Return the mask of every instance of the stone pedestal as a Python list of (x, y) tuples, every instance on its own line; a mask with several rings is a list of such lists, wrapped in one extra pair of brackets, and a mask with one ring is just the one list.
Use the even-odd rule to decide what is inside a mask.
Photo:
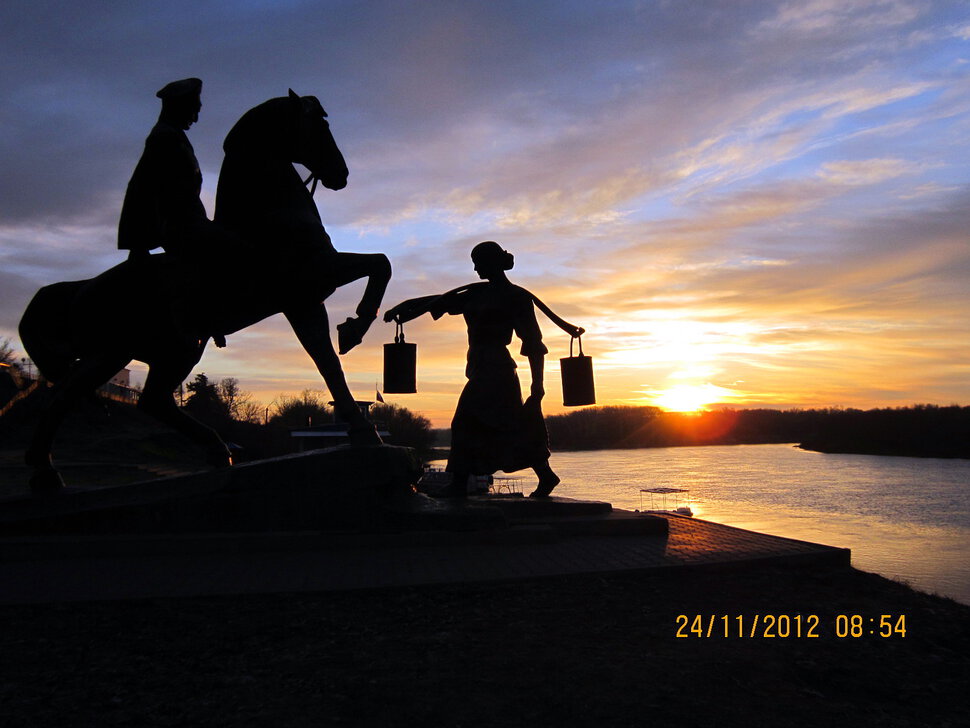
[(344, 446), (236, 465), (230, 468), (159, 479), (110, 488), (67, 491), (47, 498), (21, 497), (0, 501), (0, 530), (6, 535), (203, 533), (322, 531), (468, 530), (506, 527), (503, 513), (491, 508), (442, 504), (414, 492), (413, 486), (422, 471), (413, 451), (406, 448), (386, 446), (359, 448)]

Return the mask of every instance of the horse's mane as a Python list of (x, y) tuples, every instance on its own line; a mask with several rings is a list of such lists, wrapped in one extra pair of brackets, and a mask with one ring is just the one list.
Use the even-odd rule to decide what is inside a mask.
[(259, 148), (266, 148), (276, 143), (286, 143), (285, 135), (280, 135), (280, 124), (292, 110), (291, 101), (286, 97), (277, 97), (269, 100), (249, 110), (239, 119), (226, 136), (223, 147), (226, 154), (249, 152)]
[[(297, 115), (294, 111), (294, 97), (276, 97), (268, 100), (246, 112), (232, 128), (226, 136), (223, 147), (226, 154), (255, 151), (260, 149), (267, 151), (280, 148), (281, 145), (289, 144), (297, 122)], [(301, 111), (314, 113), (318, 110), (320, 115), (327, 116), (317, 97), (311, 96), (299, 97)]]

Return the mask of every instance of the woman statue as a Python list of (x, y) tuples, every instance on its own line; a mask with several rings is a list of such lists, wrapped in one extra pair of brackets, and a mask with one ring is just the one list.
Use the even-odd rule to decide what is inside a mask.
[[(467, 482), (470, 475), (490, 475), (499, 470), (510, 472), (532, 467), (539, 479), (538, 487), (529, 496), (535, 498), (547, 497), (560, 481), (549, 465), (548, 437), (541, 410), (544, 358), (547, 351), (535, 316), (532, 293), (511, 283), (505, 273), (514, 266), (514, 257), (495, 242), (487, 241), (474, 246), (471, 255), (475, 272), (486, 282), (471, 284), (439, 295), (407, 300), (386, 311), (383, 320), (403, 323), (429, 312), (436, 320), (445, 314), (463, 315), (468, 329), (467, 382), (460, 396), (451, 427), (452, 441), (447, 470), (453, 474), (451, 484), (442, 495), (461, 498), (467, 496)], [(522, 340), (521, 354), (529, 359), (531, 378), (531, 393), (523, 405), (516, 365), (507, 348), (514, 333)], [(575, 337), (584, 331), (567, 324)]]

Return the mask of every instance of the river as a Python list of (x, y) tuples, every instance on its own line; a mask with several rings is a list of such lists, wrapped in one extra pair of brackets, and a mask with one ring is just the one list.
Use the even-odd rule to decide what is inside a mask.
[[(555, 495), (609, 501), (616, 509), (650, 509), (650, 494), (640, 494), (640, 487), (687, 487), (694, 517), (776, 535), (852, 549), (853, 566), (901, 581), (923, 591), (941, 594), (970, 605), (970, 461), (857, 455), (831, 455), (800, 450), (791, 445), (749, 445), (562, 452), (554, 452), (550, 463), (563, 480)], [(521, 489), (528, 494), (536, 482), (533, 473), (523, 473)], [(678, 505), (668, 499), (667, 508)]]

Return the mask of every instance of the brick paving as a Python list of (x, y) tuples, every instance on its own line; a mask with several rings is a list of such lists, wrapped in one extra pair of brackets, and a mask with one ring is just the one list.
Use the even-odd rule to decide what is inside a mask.
[(0, 541), (0, 604), (15, 604), (288, 592), (312, 592), (527, 579), (551, 576), (695, 568), (752, 567), (767, 563), (849, 564), (849, 550), (783, 538), (676, 515), (662, 515), (669, 522), (669, 535), (562, 535), (543, 528), (511, 528), (507, 532), (375, 535), (311, 533), (245, 536), (201, 535), (187, 537), (15, 540)]

